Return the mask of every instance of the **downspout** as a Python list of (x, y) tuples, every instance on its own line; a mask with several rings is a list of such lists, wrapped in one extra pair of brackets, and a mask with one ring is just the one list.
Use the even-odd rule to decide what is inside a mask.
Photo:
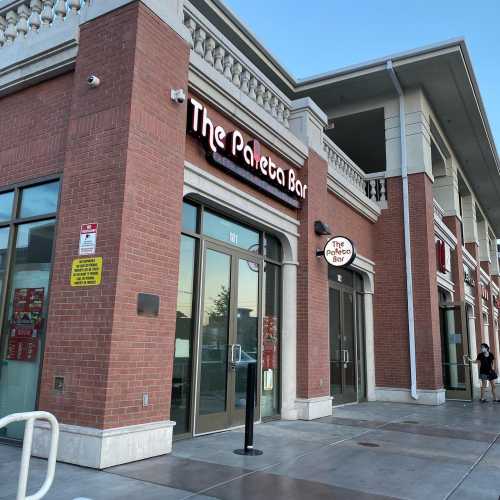
[(387, 60), (386, 67), (399, 97), (400, 146), (401, 148), (401, 165), (403, 196), (403, 214), (405, 257), (408, 325), (408, 332), (410, 363), (411, 396), (414, 400), (418, 399), (416, 379), (416, 360), (415, 337), (415, 326), (413, 292), (413, 280), (409, 208), (408, 165), (407, 167), (406, 133), (405, 107), (404, 94), (401, 86), (393, 67), (392, 60)]

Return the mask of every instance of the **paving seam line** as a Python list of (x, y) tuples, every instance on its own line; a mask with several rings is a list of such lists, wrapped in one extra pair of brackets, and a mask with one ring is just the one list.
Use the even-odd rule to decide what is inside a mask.
[(356, 439), (362, 436), (383, 428), (386, 426), (417, 415), (416, 413), (412, 413), (380, 425), (376, 427), (368, 429), (361, 433), (347, 438), (324, 445), (316, 449), (301, 454), (289, 460), (268, 465), (258, 469), (253, 470), (239, 476), (226, 480), (194, 493), (188, 495), (179, 500), (186, 500), (206, 493), (213, 489), (226, 485), (233, 481), (241, 479), (259, 472), (263, 472), (279, 465), (294, 462), (306, 456), (314, 453), (320, 450), (339, 445), (350, 440)]
[(448, 500), (458, 489), (470, 475), (477, 466), (483, 459), (489, 451), (495, 444), (498, 440), (500, 436), (500, 431), (493, 440), (488, 446), (481, 454), (475, 462), (471, 465), (467, 471), (459, 481), (443, 499), (444, 500)]

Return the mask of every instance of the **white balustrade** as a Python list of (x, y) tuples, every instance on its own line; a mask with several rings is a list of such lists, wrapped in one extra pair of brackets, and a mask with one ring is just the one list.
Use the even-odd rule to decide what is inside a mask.
[(205, 62), (224, 75), (226, 79), (254, 101), (280, 123), (289, 128), (290, 107), (286, 99), (273, 89), (270, 84), (257, 74), (248, 62), (244, 62), (243, 57), (238, 57), (237, 50), (232, 50), (217, 37), (217, 33), (210, 33), (208, 28), (193, 15), (185, 10), (184, 17), (184, 24), (190, 34), (190, 43), (192, 50), (202, 58)]
[(323, 146), (326, 153), (328, 162), (335, 172), (343, 177), (347, 182), (360, 191), (365, 192), (365, 175), (362, 169), (357, 166), (335, 143), (325, 136)]
[(387, 190), (386, 185), (385, 172), (373, 174), (367, 174), (348, 157), (335, 143), (325, 136), (323, 143), (324, 150), (326, 154), (328, 163), (335, 174), (340, 176), (350, 187), (360, 193), (364, 194), (367, 198), (385, 208), (387, 200)]
[(68, 17), (78, 15), (83, 7), (89, 4), (91, 0), (27, 0), (11, 8), (0, 12), (0, 50), (4, 47), (17, 43), (30, 36), (34, 36), (42, 30), (46, 30), (63, 23)]
[(376, 202), (384, 208), (386, 207), (387, 199), (387, 181), (385, 176), (385, 172), (377, 172), (379, 173), (366, 174), (365, 183), (365, 190), (367, 197), (371, 200)]

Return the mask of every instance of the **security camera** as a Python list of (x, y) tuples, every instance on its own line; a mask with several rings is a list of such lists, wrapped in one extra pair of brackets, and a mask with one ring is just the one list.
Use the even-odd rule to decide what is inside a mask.
[(93, 75), (89, 75), (87, 79), (88, 86), (91, 88), (97, 88), (100, 84), (101, 83), (99, 78), (97, 76)]
[(182, 89), (172, 89), (171, 92), (171, 97), (172, 101), (182, 104), (186, 99), (186, 96), (184, 90)]

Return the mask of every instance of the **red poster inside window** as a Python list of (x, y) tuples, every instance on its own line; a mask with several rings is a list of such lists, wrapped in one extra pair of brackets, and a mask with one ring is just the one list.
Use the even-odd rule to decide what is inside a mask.
[(278, 342), (277, 331), (277, 318), (270, 316), (265, 316), (263, 324), (263, 357), (262, 362), (264, 371), (265, 370), (273, 369), (278, 367), (278, 351), (277, 346)]
[(7, 360), (28, 361), (35, 361), (37, 356), (38, 349), (39, 335), (43, 323), (42, 314), (44, 298), (44, 288), (18, 288), (14, 290), (13, 312), (10, 324), (10, 333), (7, 354)]

